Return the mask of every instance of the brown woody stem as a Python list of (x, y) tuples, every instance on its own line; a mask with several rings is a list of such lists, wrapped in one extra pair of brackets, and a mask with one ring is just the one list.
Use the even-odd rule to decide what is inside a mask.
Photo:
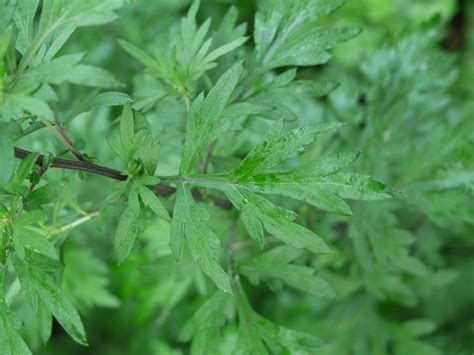
[[(52, 162), (48, 167), (53, 168), (65, 169), (77, 171), (82, 171), (110, 178), (115, 180), (122, 181), (126, 180), (128, 176), (121, 173), (120, 171), (85, 161), (78, 161), (61, 158), (54, 158)], [(153, 187), (153, 191), (160, 196), (166, 196), (174, 193), (177, 190), (171, 186), (163, 184), (158, 184)], [(226, 209), (230, 209), (231, 205), (229, 201), (216, 197), (212, 197), (215, 204), (219, 207)], [(16, 158), (23, 159), (31, 153), (30, 151), (16, 147), (14, 149)], [(201, 193), (194, 189), (192, 192), (194, 198), (199, 201), (203, 200)], [(39, 155), (35, 163), (42, 166), (45, 158), (44, 155)]]

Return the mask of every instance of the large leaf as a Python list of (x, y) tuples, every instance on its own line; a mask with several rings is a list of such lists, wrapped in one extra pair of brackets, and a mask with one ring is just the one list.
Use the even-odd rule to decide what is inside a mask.
[(199, 265), (204, 273), (212, 279), (218, 288), (228, 293), (232, 293), (229, 277), (220, 264), (216, 248), (222, 243), (212, 230), (204, 223), (210, 216), (208, 212), (194, 201), (190, 189), (183, 184), (179, 184), (177, 191), (176, 202), (173, 215), (173, 219), (171, 233), (171, 245), (176, 258), (181, 257), (185, 241), (193, 260)]
[(185, 143), (182, 161), (180, 167), (180, 173), (185, 175), (191, 172), (198, 157), (211, 141), (210, 138), (219, 126), (221, 115), (224, 109), (228, 103), (235, 88), (243, 72), (243, 66), (241, 62), (236, 64), (225, 73), (221, 77), (207, 95), (204, 100), (201, 95), (194, 101), (188, 117)]
[(19, 275), (22, 287), (27, 285), (33, 289), (48, 309), (54, 316), (69, 335), (77, 342), (83, 345), (87, 345), (87, 340), (83, 325), (79, 315), (71, 302), (66, 296), (57, 283), (53, 275), (42, 269), (41, 264), (34, 265), (32, 261), (23, 262), (17, 258), (13, 258), (15, 270)]

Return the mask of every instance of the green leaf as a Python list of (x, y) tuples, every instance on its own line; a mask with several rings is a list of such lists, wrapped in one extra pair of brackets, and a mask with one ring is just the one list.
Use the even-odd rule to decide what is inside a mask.
[(126, 94), (119, 92), (109, 92), (99, 93), (99, 90), (94, 90), (77, 104), (73, 109), (64, 122), (64, 125), (68, 125), (72, 120), (80, 114), (86, 112), (90, 111), (96, 108), (102, 107), (113, 106), (119, 106), (128, 104), (132, 102), (132, 99)]
[(148, 174), (154, 175), (157, 168), (160, 150), (160, 146), (159, 142), (153, 142), (152, 138), (150, 135), (148, 140), (147, 138), (144, 143), (140, 147), (139, 152), (139, 156), (143, 163)]
[(172, 221), (168, 213), (168, 212), (159, 199), (151, 190), (144, 186), (138, 186), (138, 192), (142, 201), (144, 205), (148, 206), (156, 215), (165, 220)]
[(103, 24), (113, 20), (117, 17), (112, 11), (121, 6), (121, 1), (112, 0), (108, 0), (97, 2), (90, 0), (80, 0), (72, 2), (60, 2), (53, 0), (45, 0), (42, 5), (41, 17), (39, 23), (38, 30), (33, 39), (25, 48), (23, 57), (19, 64), (19, 71), (23, 72), (26, 68), (32, 64), (32, 60), (37, 56), (39, 50), (42, 49), (42, 59), (45, 61), (50, 61), (62, 47), (67, 40), (78, 27)]
[(133, 138), (135, 133), (134, 124), (134, 119), (131, 107), (127, 104), (123, 109), (120, 121), (120, 137), (122, 146), (125, 151), (129, 152), (132, 150), (133, 142)]
[(45, 345), (51, 337), (53, 325), (53, 319), (52, 314), (42, 302), (38, 306), (38, 313), (37, 311), (38, 322), (40, 326), (40, 337), (42, 341), (43, 345)]
[(11, 135), (9, 131), (9, 125), (0, 121), (0, 175), (4, 183), (7, 183), (10, 179), (14, 171), (15, 163), (14, 150), (13, 141)]
[(39, 0), (17, 0), (17, 6), (16, 11), (14, 17), (14, 21), (16, 26), (18, 30), (19, 35), (17, 40), (18, 42), (17, 46), (21, 48), (22, 53), (31, 41), (33, 37), (33, 23), (35, 15), (38, 5)]
[(248, 40), (248, 37), (241, 37), (231, 42), (221, 46), (217, 48), (211, 52), (204, 58), (204, 62), (209, 63), (214, 61), (218, 58), (226, 54), (234, 49), (239, 47), (243, 44)]
[(83, 112), (89, 111), (93, 108), (97, 107), (117, 106), (124, 105), (131, 102), (132, 100), (129, 95), (121, 92), (116, 92), (110, 91), (112, 92), (105, 92), (97, 94), (92, 100), (87, 100), (88, 102), (87, 108), (83, 108)]
[(17, 0), (7, 0), (0, 2), (0, 33), (4, 31), (10, 24), (15, 12), (17, 4)]
[(328, 282), (314, 274), (315, 270), (309, 267), (291, 264), (289, 264), (283, 259), (281, 259), (281, 255), (287, 255), (292, 253), (292, 248), (283, 246), (271, 250), (260, 256), (239, 265), (239, 272), (242, 273), (255, 283), (259, 283), (261, 279), (278, 279), (290, 286), (318, 297), (333, 299), (338, 297), (334, 289)]
[(61, 180), (56, 180), (34, 190), (30, 193), (27, 196), (24, 200), (24, 206), (26, 210), (40, 209), (44, 205), (56, 201), (57, 197), (63, 191), (64, 187), (64, 182)]
[(153, 140), (152, 130), (150, 125), (148, 121), (144, 116), (139, 113), (135, 113), (135, 131), (145, 136), (143, 139), (139, 136), (135, 137), (135, 142), (141, 141), (139, 145), (138, 151), (138, 155), (142, 162), (148, 174), (152, 176), (154, 175), (157, 167), (159, 157), (160, 149), (160, 143)]
[(265, 242), (264, 236), (264, 232), (262, 224), (260, 220), (256, 217), (258, 214), (258, 209), (254, 205), (246, 203), (248, 204), (242, 204), (242, 208), (240, 217), (250, 235), (252, 239), (256, 241), (262, 250)]
[(22, 338), (17, 330), (16, 322), (12, 313), (5, 303), (4, 299), (0, 297), (0, 347), (2, 354), (9, 355), (30, 355), (32, 354), (28, 347)]
[(166, 76), (165, 72), (165, 68), (164, 68), (162, 63), (148, 55), (148, 54), (129, 42), (123, 40), (119, 40), (119, 43), (122, 48), (133, 57), (147, 67), (155, 76), (160, 77), (164, 77)]
[(285, 66), (311, 66), (321, 64), (327, 62), (330, 57), (328, 50), (339, 44), (347, 41), (355, 37), (362, 32), (360, 28), (342, 28), (327, 30), (316, 28), (297, 38), (288, 40), (275, 52), (272, 59), (267, 62), (266, 69), (270, 69)]
[(280, 1), (264, 1), (261, 9), (257, 12), (255, 22), (254, 37), (256, 44), (256, 50), (264, 70), (289, 65), (314, 65), (323, 63), (328, 60), (330, 56), (327, 50), (339, 43), (349, 39), (358, 34), (359, 29), (346, 29), (324, 30), (317, 25), (316, 21), (336, 9), (343, 4), (343, 0), (328, 1), (322, 0), (297, 0), (291, 3)]
[(283, 135), (283, 119), (273, 125), (265, 135), (263, 143), (257, 145), (231, 173), (242, 180), (249, 176), (262, 172), (279, 164), (285, 160), (292, 157), (303, 154), (305, 150), (304, 146), (310, 143), (319, 135), (336, 130), (344, 125), (340, 123), (334, 123), (322, 124), (297, 128)]
[(247, 177), (239, 186), (255, 192), (281, 195), (304, 201), (326, 211), (348, 215), (352, 215), (352, 210), (342, 198), (358, 200), (379, 200), (389, 198), (393, 195), (387, 190), (385, 185), (373, 180), (369, 176), (357, 174), (337, 173), (341, 168), (357, 159), (359, 153), (343, 153), (335, 155), (331, 155), (293, 170), (275, 173), (265, 173)]
[(242, 311), (239, 317), (239, 334), (238, 341), (236, 345), (235, 353), (238, 354), (269, 354), (259, 334), (254, 331), (252, 322), (249, 320), (247, 314)]
[[(200, 2), (196, 1), (192, 5), (188, 12), (186, 17), (182, 19), (179, 32), (171, 37), (169, 45), (160, 44), (153, 52), (153, 57), (134, 45), (122, 40), (118, 40), (123, 49), (140, 62), (145, 65), (153, 76), (163, 80), (165, 85), (169, 87), (169, 91), (165, 90), (165, 95), (172, 94), (186, 98), (194, 91), (196, 82), (208, 71), (217, 66), (217, 60), (245, 43), (248, 38), (242, 37), (243, 31), (232, 31), (232, 36), (221, 36), (222, 32), (230, 29), (226, 28), (220, 28), (215, 35), (217, 41), (212, 38), (206, 38), (212, 21), (208, 19), (199, 27), (196, 22), (196, 15)], [(149, 96), (148, 101), (138, 103), (136, 107), (149, 108), (164, 95), (155, 92)], [(216, 48), (212, 49), (213, 43), (217, 43)]]
[(30, 153), (20, 164), (18, 168), (15, 172), (14, 176), (12, 179), (11, 184), (14, 191), (19, 192), (24, 183), (24, 180), (28, 178), (29, 175), (32, 171), (35, 165), (38, 158), (39, 154), (35, 153)]
[(67, 81), (67, 77), (74, 69), (84, 57), (85, 53), (76, 53), (74, 54), (70, 54), (58, 57), (49, 62), (41, 63), (31, 67), (18, 79), (18, 86), (24, 85), (22, 86), (32, 85), (30, 86), (38, 85), (44, 82), (57, 85)]
[(38, 98), (24, 95), (20, 94), (9, 94), (6, 98), (9, 103), (22, 109), (42, 119), (50, 121), (54, 121), (54, 115), (51, 109), (47, 103)]
[(178, 184), (177, 189), (176, 203), (173, 216), (171, 235), (172, 240), (171, 245), (175, 257), (179, 259), (182, 254), (183, 244), (183, 240), (185, 240), (194, 262), (198, 263), (204, 273), (212, 279), (218, 288), (228, 293), (232, 293), (229, 277), (220, 265), (216, 249), (220, 246), (221, 242), (212, 230), (203, 222), (210, 217), (208, 212), (200, 206), (194, 202), (191, 192), (184, 184)]
[[(315, 350), (325, 344), (321, 339), (313, 335), (289, 329), (273, 323), (255, 312), (250, 305), (243, 289), (240, 286), (239, 299), (235, 300), (239, 316), (239, 337), (235, 349), (235, 353), (240, 354), (266, 354), (270, 353), (279, 354), (283, 353), (308, 354), (318, 352)], [(264, 345), (263, 340), (267, 346), (272, 351), (268, 351)]]
[(186, 175), (193, 169), (194, 164), (198, 157), (210, 142), (209, 138), (219, 126), (221, 116), (224, 109), (228, 103), (233, 92), (243, 72), (243, 66), (240, 61), (222, 75), (216, 84), (210, 91), (204, 101), (198, 97), (193, 103), (188, 119), (187, 124), (185, 143), (182, 161), (180, 167), (180, 173)]
[(50, 62), (46, 62), (30, 67), (18, 80), (18, 86), (32, 86), (47, 83), (58, 85), (67, 82), (74, 84), (89, 86), (100, 88), (114, 88), (124, 86), (111, 73), (103, 69), (89, 65), (79, 64), (84, 57), (84, 53), (77, 53), (62, 56), (54, 59)]
[[(116, 308), (120, 305), (120, 301), (108, 290), (109, 279), (107, 263), (100, 259), (90, 250), (78, 247), (74, 244), (68, 243), (64, 250), (64, 266), (62, 282), (62, 286), (65, 292), (79, 309), (82, 312), (92, 311), (95, 307)], [(87, 263), (83, 262), (87, 259)]]
[[(16, 250), (17, 248), (17, 244), (21, 245), (20, 248), (26, 248), (37, 253), (40, 253), (54, 261), (60, 261), (59, 256), (57, 251), (53, 244), (44, 236), (26, 227), (16, 227), (18, 223), (15, 227), (13, 234), (13, 239)], [(19, 258), (23, 260), (24, 258), (19, 255)]]
[(128, 204), (121, 216), (118, 224), (114, 240), (114, 249), (118, 259), (118, 263), (122, 263), (124, 261), (131, 251), (139, 229), (138, 224), (140, 213), (140, 204), (138, 198), (138, 194), (135, 189), (131, 189), (128, 199)]
[(122, 161), (127, 162), (129, 161), (129, 156), (126, 150), (123, 148), (120, 135), (120, 131), (119, 129), (115, 129), (110, 133), (106, 136), (106, 139), (108, 144), (114, 152)]
[(179, 335), (179, 339), (182, 341), (188, 341), (192, 340), (191, 349), (191, 354), (205, 354), (209, 353), (210, 349), (217, 349), (219, 339), (215, 336), (219, 331), (221, 327), (225, 324), (226, 317), (223, 311), (228, 304), (229, 296), (222, 292), (217, 291), (207, 299), (197, 310), (194, 314), (184, 325)]
[(189, 222), (187, 219), (187, 205), (186, 200), (184, 197), (185, 192), (183, 188), (177, 190), (176, 195), (176, 200), (174, 206), (171, 224), (170, 237), (170, 247), (175, 258), (178, 263), (182, 259), (184, 250), (185, 240), (185, 225)]
[(74, 67), (71, 71), (59, 78), (58, 80), (67, 81), (73, 84), (82, 85), (98, 88), (110, 89), (123, 87), (125, 85), (119, 81), (113, 74), (101, 68), (89, 65), (79, 64)]
[(273, 323), (265, 318), (254, 312), (252, 314), (252, 322), (256, 331), (260, 336), (273, 351), (273, 353), (282, 353), (284, 348), (290, 353), (304, 353), (309, 354), (318, 352), (318, 348), (322, 347), (325, 343), (322, 339), (310, 334), (290, 329)]
[(285, 243), (296, 248), (303, 248), (316, 253), (329, 253), (331, 250), (322, 238), (309, 230), (297, 224), (292, 222), (297, 215), (293, 212), (285, 210), (273, 204), (264, 198), (258, 195), (237, 187), (233, 186), (223, 190), (232, 203), (241, 212), (246, 204), (252, 205), (253, 218), (258, 218), (268, 232)]
[(339, 83), (328, 81), (304, 80), (299, 80), (286, 83), (280, 82), (285, 79), (280, 77), (285, 75), (283, 73), (281, 76), (276, 78), (271, 84), (258, 91), (258, 92), (247, 99), (250, 101), (256, 103), (268, 105), (280, 105), (285, 102), (292, 101), (296, 101), (309, 98), (314, 98), (324, 96), (334, 91), (339, 87)]
[(150, 154), (149, 150), (156, 148), (152, 140), (151, 133), (151, 129), (145, 118), (138, 114), (134, 115), (130, 105), (126, 105), (123, 109), (120, 122), (120, 149), (118, 142), (117, 137), (112, 134), (108, 136), (108, 142), (117, 154), (127, 163), (131, 161), (137, 151), (139, 150), (145, 145), (142, 149), (142, 155), (145, 149), (145, 157), (147, 160), (147, 166), (151, 166), (154, 162), (156, 158), (151, 157), (152, 161), (150, 162), (149, 154)]
[[(4, 59), (7, 53), (7, 52), (10, 42), (12, 31), (12, 27), (10, 26), (4, 31), (0, 35), (0, 76), (3, 76), (5, 70)], [(3, 93), (1, 93), (0, 96), (0, 103), (1, 103), (3, 99), (2, 100)], [(1, 88), (1, 83), (0, 86)]]
[(24, 263), (17, 258), (13, 258), (15, 269), (19, 275), (22, 286), (26, 284), (30, 285), (64, 329), (76, 342), (82, 345), (87, 345), (86, 335), (79, 315), (73, 305), (58, 285), (52, 275), (29, 263)]

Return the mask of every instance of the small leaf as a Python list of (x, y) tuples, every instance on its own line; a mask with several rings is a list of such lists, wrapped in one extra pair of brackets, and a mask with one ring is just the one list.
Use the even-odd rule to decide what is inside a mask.
[(211, 52), (205, 57), (204, 61), (207, 62), (212, 62), (216, 60), (216, 59), (238, 47), (239, 47), (248, 40), (248, 37), (243, 37), (237, 39), (218, 48), (217, 48)]
[(229, 300), (229, 298), (224, 292), (217, 291), (207, 299), (199, 308), (190, 319), (186, 322), (179, 335), (179, 339), (182, 341), (190, 341), (192, 338), (191, 351), (192, 354), (205, 354), (217, 344), (218, 346), (219, 338), (214, 335), (219, 332), (221, 327), (225, 324), (226, 316), (224, 310)]
[(89, 65), (79, 64), (74, 67), (69, 73), (65, 74), (61, 78), (62, 80), (67, 81), (73, 84), (83, 85), (92, 87), (108, 89), (119, 88), (124, 86), (113, 74), (101, 68)]
[(338, 298), (334, 288), (328, 282), (314, 274), (315, 270), (311, 268), (299, 265), (289, 264), (283, 259), (275, 260), (274, 255), (268, 258), (267, 254), (291, 254), (291, 248), (284, 246), (273, 249), (266, 253), (240, 265), (238, 270), (253, 280), (275, 278), (282, 281), (290, 286), (318, 297), (330, 298), (331, 299)]
[(186, 209), (187, 211), (186, 201), (184, 197), (185, 189), (178, 189), (176, 193), (176, 197), (171, 224), (170, 237), (170, 247), (175, 258), (179, 262), (182, 258), (184, 249), (185, 239), (185, 225), (188, 221), (187, 222)]
[(245, 205), (249, 204), (253, 205), (254, 218), (258, 218), (268, 232), (285, 243), (296, 248), (303, 248), (316, 253), (330, 253), (331, 249), (327, 245), (322, 238), (309, 230), (291, 221), (296, 217), (295, 213), (285, 210), (273, 204), (264, 198), (240, 188), (233, 187), (224, 189), (223, 190), (236, 208), (242, 211)]
[(59, 261), (59, 256), (57, 251), (53, 244), (44, 236), (38, 233), (24, 227), (15, 228), (14, 234), (14, 238), (18, 238), (20, 240), (23, 247), (35, 252), (40, 253), (46, 256), (52, 260)]
[(24, 180), (28, 178), (28, 176), (32, 171), (38, 158), (39, 154), (35, 153), (30, 153), (20, 164), (18, 168), (15, 172), (14, 176), (11, 183), (13, 189), (17, 192), (19, 192), (24, 183)]
[(166, 209), (160, 201), (158, 197), (149, 189), (144, 186), (139, 186), (138, 191), (141, 199), (146, 206), (150, 207), (155, 214), (164, 220), (171, 221), (171, 219)]
[(122, 161), (127, 162), (128, 162), (128, 155), (124, 148), (123, 149), (122, 143), (120, 137), (120, 130), (116, 129), (106, 136), (106, 138), (107, 142), (114, 152)]
[(41, 119), (45, 119), (49, 121), (54, 121), (54, 115), (51, 109), (47, 103), (37, 98), (20, 94), (7, 94), (7, 100), (11, 103), (20, 108), (31, 113), (32, 115), (36, 115)]
[(162, 65), (156, 60), (140, 49), (134, 45), (128, 42), (123, 40), (119, 40), (120, 46), (128, 53), (148, 68), (149, 68), (154, 75), (158, 77), (161, 77), (165, 75)]
[(31, 210), (40, 208), (44, 205), (56, 201), (57, 198), (63, 190), (64, 188), (64, 184), (62, 180), (56, 180), (38, 188), (29, 193), (24, 200), (24, 206), (26, 210)]
[(265, 240), (264, 239), (264, 233), (262, 224), (257, 217), (256, 209), (253, 205), (249, 204), (244, 204), (242, 208), (241, 217), (242, 221), (246, 227), (252, 239), (254, 239), (263, 250)]
[(63, 124), (67, 125), (76, 117), (81, 113), (90, 111), (95, 108), (111, 106), (119, 106), (128, 104), (132, 102), (132, 99), (127, 95), (123, 93), (119, 92), (109, 92), (99, 93), (99, 90), (93, 90), (90, 94), (78, 103), (73, 109), (66, 119)]
[(138, 225), (137, 225), (140, 213), (140, 204), (138, 200), (138, 192), (133, 188), (130, 192), (129, 197), (128, 204), (121, 216), (118, 224), (114, 240), (114, 249), (119, 261), (117, 262), (122, 263), (126, 258), (132, 249), (136, 237), (138, 233)]
[(36, 11), (38, 4), (39, 0), (17, 0), (17, 8), (14, 17), (14, 22), (18, 30), (19, 36), (18, 41), (18, 45), (21, 49), (22, 52), (25, 47), (29, 44), (32, 39), (33, 35), (33, 24)]

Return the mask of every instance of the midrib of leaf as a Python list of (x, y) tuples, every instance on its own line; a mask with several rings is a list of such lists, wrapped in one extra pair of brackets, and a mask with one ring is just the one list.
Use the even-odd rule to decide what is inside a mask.
[(216, 175), (218, 174), (213, 175), (209, 174), (210, 175), (203, 175), (210, 178), (195, 177), (191, 176), (190, 177), (176, 176), (157, 176), (163, 183), (180, 183), (187, 184), (185, 183), (194, 184), (205, 184), (220, 183), (234, 185), (239, 184), (239, 182), (234, 180), (222, 180), (221, 178), (227, 177), (227, 175)]
[[(262, 185), (257, 181), (240, 181), (230, 178), (233, 176), (226, 174), (209, 174), (205, 175), (196, 175), (187, 177), (179, 176), (158, 176), (161, 182), (166, 183), (177, 183), (190, 184), (205, 187), (211, 187), (216, 184), (244, 186), (253, 185)], [(299, 178), (292, 181), (285, 180), (268, 182), (268, 185), (274, 186), (281, 185), (293, 185), (317, 183), (335, 186), (347, 186), (347, 184), (327, 180), (321, 181), (316, 178), (323, 178), (333, 175), (331, 174), (327, 175), (320, 175), (313, 178)]]

